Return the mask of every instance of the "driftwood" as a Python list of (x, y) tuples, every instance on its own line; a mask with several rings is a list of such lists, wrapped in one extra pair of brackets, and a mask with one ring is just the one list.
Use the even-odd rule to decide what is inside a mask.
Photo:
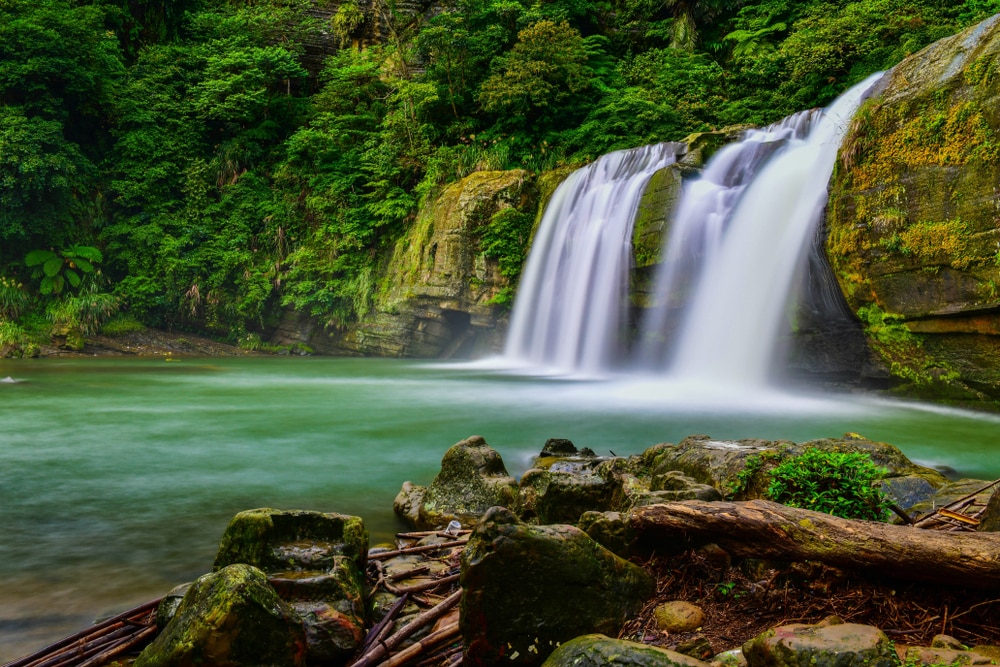
[(400, 645), (403, 641), (421, 629), (433, 623), (439, 618), (445, 614), (460, 601), (462, 594), (461, 588), (434, 607), (420, 614), (409, 623), (383, 640), (376, 643), (357, 660), (351, 663), (350, 667), (370, 667), (384, 661), (394, 649)]
[(819, 561), (830, 565), (863, 571), (871, 571), (894, 578), (979, 588), (1000, 589), (1000, 533), (948, 533), (880, 523), (847, 519), (761, 500), (742, 502), (707, 502), (694, 500), (635, 508), (629, 519), (640, 539), (649, 544), (661, 541), (670, 544), (683, 539), (716, 543), (735, 556), (791, 561)]
[(422, 553), (466, 545), (468, 540), (455, 540), (438, 544), (417, 546), (409, 547), (392, 551), (369, 553), (368, 560), (384, 560), (402, 555), (411, 554)]
[(457, 637), (460, 633), (459, 622), (454, 622), (418, 641), (378, 665), (378, 667), (400, 667), (423, 653), (432, 647), (445, 641)]
[(127, 651), (143, 647), (155, 633), (155, 611), (161, 599), (156, 599), (65, 638), (34, 653), (4, 665), (4, 667), (91, 667), (105, 662), (111, 658)]

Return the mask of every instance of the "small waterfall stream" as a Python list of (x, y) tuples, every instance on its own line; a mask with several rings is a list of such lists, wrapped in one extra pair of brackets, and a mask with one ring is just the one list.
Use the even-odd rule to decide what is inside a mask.
[[(760, 386), (766, 383), (797, 272), (805, 263), (816, 226), (822, 218), (836, 154), (854, 112), (881, 75), (875, 75), (846, 92), (827, 109), (801, 112), (767, 128), (747, 132), (741, 141), (717, 152), (699, 178), (686, 183), (673, 219), (657, 280), (656, 303), (642, 323), (633, 365), (689, 383)], [(505, 355), (510, 363), (576, 373), (603, 372), (627, 362), (628, 284), (633, 223), (644, 190), (653, 173), (675, 162), (685, 148), (684, 144), (661, 144), (611, 153), (571, 175), (557, 190), (549, 204), (531, 250), (514, 307)]]
[(548, 205), (535, 238), (514, 305), (505, 356), (515, 363), (551, 368), (564, 372), (597, 372), (607, 369), (620, 359), (622, 333), (627, 313), (627, 293), (631, 255), (631, 238), (635, 217), (645, 186), (656, 171), (674, 162), (685, 144), (665, 143), (611, 153), (572, 174), (558, 187)]

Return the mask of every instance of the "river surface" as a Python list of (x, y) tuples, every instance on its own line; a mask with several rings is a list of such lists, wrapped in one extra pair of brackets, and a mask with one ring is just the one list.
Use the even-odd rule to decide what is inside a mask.
[(344, 512), (364, 516), (374, 543), (389, 538), (398, 527), (390, 505), (403, 480), (430, 483), (448, 446), (472, 434), (482, 434), (502, 455), (511, 473), (520, 476), (548, 437), (563, 437), (601, 453), (633, 454), (659, 442), (676, 442), (688, 434), (706, 433), (720, 440), (753, 437), (801, 441), (853, 432), (894, 444), (918, 462), (951, 467), (964, 477), (1000, 478), (1000, 418), (864, 396), (812, 396), (802, 392), (719, 392), (638, 379), (580, 380), (525, 376), (472, 367), (436, 366), (395, 360), (257, 357), (198, 359), (88, 359), (0, 360), (0, 376), (19, 380), (0, 387), (0, 662), (18, 657), (106, 617), (153, 598), (209, 570), (225, 524), (239, 510), (263, 506)]

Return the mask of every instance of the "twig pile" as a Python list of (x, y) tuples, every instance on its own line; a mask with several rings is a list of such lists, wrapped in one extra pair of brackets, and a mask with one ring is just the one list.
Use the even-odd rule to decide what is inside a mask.
[(97, 667), (124, 653), (141, 648), (156, 634), (155, 613), (160, 600), (153, 600), (57, 642), (32, 654), (8, 663), (2, 667)]
[[(462, 549), (466, 544), (469, 531), (460, 531), (461, 538), (439, 543), (405, 547), (390, 551), (373, 552), (369, 554), (369, 574), (374, 589), (380, 587), (395, 595), (401, 596), (379, 623), (370, 630), (362, 646), (359, 657), (348, 667), (386, 667), (446, 665), (456, 667), (461, 663), (462, 645), (456, 607), (461, 598), (461, 590), (458, 586), (458, 561)], [(427, 574), (430, 570), (429, 564), (421, 564), (402, 572), (390, 574), (385, 571), (382, 563), (394, 557), (421, 554), (430, 560), (444, 561), (449, 567), (445, 575), (404, 586), (396, 586), (394, 582)], [(427, 609), (397, 629), (397, 619), (406, 604), (411, 601)], [(404, 540), (415, 540), (433, 536), (456, 537), (449, 533), (429, 531), (397, 534), (397, 538)], [(405, 643), (419, 633), (430, 629), (428, 634), (404, 647)]]

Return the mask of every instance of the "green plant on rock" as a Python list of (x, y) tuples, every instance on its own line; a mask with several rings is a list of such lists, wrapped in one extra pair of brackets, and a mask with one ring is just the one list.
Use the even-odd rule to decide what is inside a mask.
[(785, 457), (785, 453), (780, 451), (765, 451), (759, 454), (755, 454), (747, 458), (742, 469), (737, 473), (736, 478), (729, 486), (729, 497), (742, 500), (761, 497), (765, 496), (770, 479), (770, 471)]
[(885, 520), (889, 512), (890, 501), (881, 489), (879, 484), (886, 471), (873, 463), (868, 455), (858, 452), (838, 452), (815, 449), (808, 449), (799, 456), (788, 458), (777, 465), (771, 472), (771, 479), (768, 489), (768, 496), (773, 500), (789, 506), (819, 511), (842, 517), (879, 521)]
[(96, 274), (96, 265), (103, 260), (102, 254), (96, 247), (74, 244), (57, 252), (49, 249), (37, 249), (28, 253), (25, 258), (25, 265), (32, 269), (32, 277), (39, 280), (39, 291), (43, 294), (60, 294), (67, 285), (77, 289), (82, 283), (85, 276)]

